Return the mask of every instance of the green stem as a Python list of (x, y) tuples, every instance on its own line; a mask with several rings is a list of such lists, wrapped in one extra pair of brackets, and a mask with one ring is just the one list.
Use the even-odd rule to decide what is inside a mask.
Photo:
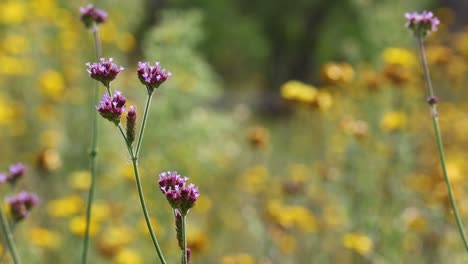
[(187, 264), (187, 249), (186, 232), (186, 215), (183, 215), (181, 216), (182, 220), (182, 237), (183, 245), (182, 260), (182, 264)]
[(144, 133), (145, 128), (147, 120), (147, 118), (150, 106), (153, 93), (154, 92), (148, 92), (144, 113), (141, 128), (139, 134), (138, 141), (136, 146), (135, 157), (137, 157), (138, 159), (141, 144)]
[(119, 123), (118, 128), (125, 142), (128, 151), (131, 157), (136, 181), (136, 184), (139, 196), (140, 201), (147, 227), (151, 236), (152, 241), (156, 250), (161, 263), (166, 264), (163, 254), (152, 226), (147, 208), (143, 190), (139, 173), (138, 163), (138, 159), (132, 149), (131, 145), (126, 138), (125, 133), (121, 125)]
[[(87, 264), (87, 259), (89, 244), (89, 237), (91, 217), (92, 207), (93, 202), (94, 198), (96, 177), (97, 173), (97, 155), (98, 137), (99, 133), (98, 128), (99, 123), (98, 120), (98, 115), (99, 115), (97, 111), (93, 111), (93, 117), (92, 134), (90, 156), (90, 163), (89, 168), (91, 176), (91, 181), (88, 196), (86, 210), (86, 222), (81, 260), (82, 264)], [(99, 59), (102, 55), (102, 49), (97, 25), (95, 23), (92, 28), (93, 33), (96, 56)], [(99, 101), (99, 84), (100, 83), (96, 82), (96, 86), (93, 92), (92, 103), (93, 106), (98, 99)], [(94, 106), (92, 109), (94, 110)]]
[(0, 218), (3, 232), (5, 237), (14, 262), (16, 264), (21, 263), (14, 243), (12, 234), (7, 220), (3, 211), (4, 210), (0, 208)]
[[(463, 242), (465, 250), (468, 252), (468, 242), (465, 233), (462, 221), (458, 211), (453, 192), (449, 177), (447, 172), (444, 151), (442, 139), (439, 126), (438, 115), (436, 104), (431, 104), (431, 112), (435, 133), (442, 170), (444, 178), (448, 191), (451, 206), (455, 217), (459, 232)], [(418, 45), (420, 50), (422, 63), (425, 77), (426, 83), (428, 90), (430, 96), (434, 96), (431, 79), (429, 74), (429, 70), (427, 60), (425, 54), (424, 46), (422, 42), (422, 36), (417, 36)]]

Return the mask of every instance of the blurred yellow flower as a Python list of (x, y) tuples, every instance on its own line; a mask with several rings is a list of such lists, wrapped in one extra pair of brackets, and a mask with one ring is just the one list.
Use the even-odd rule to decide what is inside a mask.
[(223, 256), (220, 261), (221, 264), (255, 264), (255, 260), (254, 259), (251, 255), (244, 253), (238, 253), (240, 254), (235, 254), (231, 255)]
[(387, 64), (394, 64), (404, 66), (412, 66), (417, 65), (418, 61), (417, 62), (417, 58), (414, 53), (407, 49), (395, 47), (390, 47), (385, 49), (382, 53), (382, 57), (383, 61)]
[(468, 30), (466, 29), (463, 31), (455, 35), (455, 46), (456, 48), (463, 56), (468, 57)]
[(319, 110), (324, 111), (328, 110), (333, 104), (333, 98), (331, 94), (329, 92), (322, 89), (317, 92), (315, 99), (312, 103), (315, 107), (316, 106)]
[(427, 60), (429, 64), (437, 65), (441, 65), (449, 63), (451, 60), (452, 55), (452, 51), (450, 48), (442, 46), (436, 45), (432, 46), (427, 46), (426, 51)]
[(57, 13), (55, 0), (33, 0), (35, 1), (31, 1), (31, 9), (36, 16), (44, 18), (53, 18), (53, 16)]
[(33, 61), (30, 60), (25, 58), (19, 58), (12, 56), (5, 55), (0, 53), (0, 74), (11, 75), (17, 75), (22, 76), (31, 74), (34, 70), (34, 65)]
[(202, 213), (207, 213), (212, 207), (212, 200), (206, 195), (202, 195), (197, 199), (196, 206), (191, 209), (191, 210)]
[(100, 222), (110, 218), (111, 212), (111, 210), (107, 202), (97, 200), (93, 203), (92, 212), (92, 219), (97, 222)]
[(405, 224), (406, 230), (407, 228), (409, 232), (420, 232), (426, 230), (428, 226), (428, 223), (426, 218), (418, 208), (406, 208), (403, 214), (403, 219)]
[(117, 26), (111, 21), (107, 21), (107, 22), (103, 24), (100, 28), (100, 33), (101, 39), (103, 43), (114, 43), (117, 37), (118, 33)]
[(345, 210), (335, 205), (328, 205), (324, 207), (323, 212), (323, 217), (322, 215), (323, 220), (327, 227), (333, 228), (342, 227), (348, 221), (348, 217), (346, 215)]
[(125, 52), (129, 52), (133, 50), (135, 46), (136, 42), (136, 40), (132, 33), (128, 32), (124, 32), (124, 33), (119, 34), (119, 39), (117, 42), (117, 47), (121, 50)]
[(15, 115), (16, 117), (14, 106), (10, 103), (8, 103), (6, 98), (5, 98), (0, 95), (0, 125), (8, 125), (14, 122), (15, 120)]
[(104, 231), (99, 237), (97, 242), (99, 250), (103, 255), (108, 256), (115, 256), (121, 249), (129, 244), (134, 238), (132, 229), (126, 226), (111, 226)]
[(354, 71), (352, 66), (348, 63), (327, 63), (321, 66), (321, 79), (323, 83), (332, 85), (341, 84), (349, 84), (353, 80), (354, 76)]
[(55, 217), (67, 217), (75, 214), (79, 212), (84, 209), (84, 203), (81, 197), (74, 195), (70, 195), (72, 196), (68, 196), (58, 199), (49, 201), (47, 205), (47, 211), (50, 216)]
[(47, 148), (43, 150), (38, 154), (37, 163), (40, 169), (41, 169), (48, 172), (53, 171), (61, 167), (62, 165), (62, 161), (61, 157), (59, 153), (56, 149), (52, 148)]
[(49, 98), (55, 101), (59, 101), (64, 97), (65, 82), (63, 78), (62, 74), (54, 70), (47, 70), (40, 75), (39, 80), (39, 85), (41, 89), (41, 91), (46, 98)]
[(281, 89), (281, 94), (284, 99), (306, 103), (310, 104), (313, 103), (316, 97), (317, 93), (317, 89), (314, 87), (310, 85), (308, 85), (299, 81), (293, 80), (291, 80), (282, 85), (280, 89)]
[(0, 23), (7, 24), (18, 24), (23, 23), (27, 16), (27, 8), (26, 4), (20, 1), (6, 1), (2, 3), (0, 3)]
[(89, 171), (83, 171), (76, 171), (74, 172), (70, 175), (69, 184), (71, 188), (84, 191), (89, 189), (91, 181), (91, 176)]
[(53, 129), (43, 131), (40, 135), (40, 141), (42, 146), (46, 148), (56, 148), (60, 145), (63, 140), (63, 135), (61, 131)]
[(40, 247), (48, 249), (57, 249), (60, 245), (61, 241), (60, 236), (59, 234), (48, 229), (39, 227), (36, 227), (31, 229), (29, 238), (33, 244), (34, 244)]
[(383, 130), (388, 131), (395, 131), (401, 129), (406, 126), (407, 119), (406, 115), (404, 112), (396, 111), (392, 111), (384, 114), (380, 125)]
[(269, 175), (267, 167), (262, 165), (258, 165), (247, 169), (248, 170), (241, 175), (239, 184), (241, 189), (246, 192), (254, 194), (259, 193), (263, 191), (267, 188), (266, 184), (268, 179), (268, 175)]
[(317, 231), (317, 221), (315, 215), (306, 208), (301, 206), (291, 206), (283, 204), (280, 200), (272, 200), (267, 203), (266, 212), (270, 219), (271, 219), (277, 224), (285, 228), (292, 228), (294, 227), (308, 233), (312, 233)]
[(202, 252), (208, 249), (209, 243), (208, 236), (207, 238), (207, 233), (199, 230), (188, 229), (187, 236), (187, 247), (189, 247), (193, 253)]
[(17, 55), (25, 53), (28, 49), (29, 48), (29, 44), (27, 39), (25, 36), (17, 34), (8, 34), (3, 40), (2, 46), (3, 50), (12, 55)]
[(290, 235), (289, 235), (284, 234), (280, 236), (279, 239), (275, 240), (278, 244), (278, 246), (281, 251), (282, 252), (286, 254), (291, 254), (295, 252), (297, 248), (297, 242), (296, 238)]
[[(86, 227), (86, 220), (85, 216), (75, 216), (70, 220), (69, 224), (69, 228), (71, 232), (75, 235), (80, 236), (84, 236), (85, 231)], [(99, 224), (91, 219), (90, 224), (89, 235), (94, 237), (97, 233), (99, 229)]]
[(343, 236), (342, 241), (344, 247), (353, 250), (362, 255), (368, 255), (373, 249), (373, 243), (371, 239), (367, 236), (364, 234), (360, 232), (357, 232), (353, 233), (348, 233)]
[(139, 254), (135, 250), (129, 249), (124, 249), (120, 251), (119, 251), (117, 255), (114, 258), (115, 263), (118, 264), (138, 264), (143, 263), (142, 259)]

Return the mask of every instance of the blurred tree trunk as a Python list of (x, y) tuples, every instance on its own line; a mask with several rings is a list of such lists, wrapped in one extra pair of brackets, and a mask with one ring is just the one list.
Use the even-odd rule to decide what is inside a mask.
[[(143, 38), (145, 37), (145, 33), (149, 30), (160, 21), (161, 17), (161, 12), (163, 8), (167, 6), (167, 0), (145, 0), (143, 9), (144, 11), (143, 17), (139, 20), (141, 21), (137, 28), (135, 29), (134, 33), (137, 43), (142, 43)], [(138, 45), (131, 57), (132, 59), (136, 59), (141, 57), (142, 53), (142, 46)]]

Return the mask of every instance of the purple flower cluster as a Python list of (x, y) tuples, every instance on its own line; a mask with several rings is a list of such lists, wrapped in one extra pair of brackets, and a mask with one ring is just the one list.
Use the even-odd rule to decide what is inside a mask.
[(151, 66), (149, 62), (139, 62), (137, 72), (139, 79), (147, 88), (149, 92), (153, 92), (154, 88), (157, 88), (170, 77), (172, 73), (168, 71), (167, 74), (165, 69), (162, 69), (159, 62), (156, 62), (155, 66)]
[(7, 173), (0, 173), (0, 183), (8, 182), (12, 184), (15, 184), (17, 180), (21, 178), (24, 174), (26, 171), (26, 166), (25, 166), (21, 163), (17, 163), (12, 165), (9, 167), (9, 172)]
[(87, 28), (89, 28), (94, 24), (92, 23), (98, 24), (103, 23), (106, 21), (108, 14), (103, 10), (95, 8), (92, 4), (88, 4), (88, 5), (84, 7), (80, 7), (80, 9), (81, 19)]
[(9, 204), (12, 216), (15, 221), (18, 222), (22, 220), (29, 215), (31, 210), (34, 206), (38, 204), (39, 200), (36, 194), (29, 193), (24, 191), (21, 192), (15, 196), (11, 196), (6, 198), (5, 201)]
[(198, 187), (193, 184), (187, 184), (188, 177), (181, 177), (177, 172), (173, 171), (166, 172), (162, 172), (159, 176), (159, 182), (158, 180), (159, 187), (162, 192), (166, 197), (170, 204), (173, 209), (179, 210), (182, 216), (186, 215), (189, 209), (193, 207), (195, 203), (199, 196)]
[(126, 99), (122, 96), (120, 91), (116, 91), (113, 96), (114, 97), (110, 97), (107, 93), (104, 93), (99, 107), (97, 107), (97, 111), (106, 119), (116, 124), (117, 126), (120, 122), (120, 118), (122, 114), (125, 110), (125, 107)]
[(406, 13), (405, 16), (407, 20), (405, 26), (410, 29), (412, 29), (415, 35), (423, 37), (427, 35), (431, 32), (437, 31), (437, 27), (440, 23), (440, 21), (432, 12), (424, 11), (421, 13), (414, 12), (412, 13)]
[(116, 77), (124, 68), (120, 66), (120, 67), (113, 63), (113, 58), (109, 58), (109, 60), (104, 59), (106, 58), (101, 58), (99, 63), (86, 63), (86, 66), (88, 66), (88, 72), (90, 77), (101, 82), (107, 87), (109, 87), (109, 83), (116, 78)]

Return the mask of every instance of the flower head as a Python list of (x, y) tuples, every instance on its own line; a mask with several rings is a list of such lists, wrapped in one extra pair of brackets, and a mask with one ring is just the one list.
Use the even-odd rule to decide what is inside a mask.
[(114, 80), (116, 77), (124, 68), (120, 66), (120, 67), (113, 63), (113, 58), (109, 58), (109, 60), (104, 59), (106, 58), (101, 58), (99, 63), (86, 63), (86, 66), (88, 66), (88, 72), (90, 77), (101, 82), (107, 87), (109, 86), (110, 81)]
[(152, 92), (156, 88), (157, 88), (164, 82), (173, 74), (169, 70), (166, 74), (166, 70), (161, 68), (159, 61), (152, 67), (149, 62), (139, 62), (137, 72), (139, 78), (142, 84), (146, 85), (148, 92)]
[(127, 119), (126, 130), (126, 134), (128, 142), (131, 144), (133, 143), (135, 139), (136, 129), (136, 117), (137, 119), (136, 112), (136, 107), (134, 106), (130, 106), (130, 110), (128, 111), (126, 119)]
[(12, 216), (14, 220), (18, 222), (28, 216), (31, 210), (34, 206), (38, 204), (39, 200), (39, 199), (36, 194), (29, 193), (24, 191), (21, 192), (15, 196), (10, 196), (5, 199), (5, 201), (9, 204)]
[(93, 23), (98, 24), (103, 23), (106, 21), (108, 14), (103, 10), (95, 8), (92, 4), (88, 4), (87, 6), (81, 7), (80, 8), (81, 19), (87, 28), (91, 27)]
[(177, 172), (173, 171), (169, 171), (167, 172), (162, 172), (159, 176), (159, 180), (158, 182), (160, 189), (166, 197), (173, 209), (178, 209), (181, 215), (185, 216), (190, 208), (192, 208), (199, 196), (198, 187), (193, 184), (187, 184), (188, 177), (181, 177)]
[(432, 12), (424, 11), (421, 13), (414, 12), (412, 13), (406, 13), (405, 16), (407, 20), (405, 26), (413, 31), (415, 35), (424, 37), (430, 33), (430, 32), (437, 31), (437, 27), (440, 23), (440, 21)]
[(106, 93), (105, 92), (98, 108), (97, 106), (97, 110), (103, 117), (117, 125), (120, 123), (120, 118), (122, 114), (125, 110), (125, 107), (126, 99), (122, 96), (120, 91), (116, 91), (113, 97), (108, 97), (110, 96)]
[(13, 184), (16, 183), (17, 180), (23, 176), (26, 171), (26, 166), (21, 163), (18, 163), (14, 164), (9, 167), (9, 173), (6, 178), (6, 182), (7, 181)]

